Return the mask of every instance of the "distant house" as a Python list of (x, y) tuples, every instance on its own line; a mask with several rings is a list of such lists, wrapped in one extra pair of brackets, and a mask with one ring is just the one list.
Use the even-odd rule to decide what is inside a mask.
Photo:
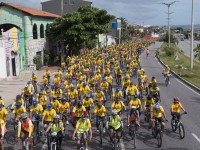
[(54, 19), (61, 16), (54, 14), (26, 7), (8, 3), (0, 2), (0, 28), (1, 32), (0, 37), (0, 69), (0, 78), (5, 78), (11, 76), (16, 76), (29, 65), (33, 65), (33, 60), (34, 56), (39, 55), (43, 58), (43, 51), (46, 46), (46, 29), (48, 25), (54, 21)]
[(80, 7), (87, 6), (91, 6), (92, 2), (91, 2), (84, 0), (48, 0), (50, 1), (46, 1), (41, 3), (42, 5), (42, 10), (48, 12), (53, 13), (59, 15), (61, 15), (74, 12), (78, 10)]

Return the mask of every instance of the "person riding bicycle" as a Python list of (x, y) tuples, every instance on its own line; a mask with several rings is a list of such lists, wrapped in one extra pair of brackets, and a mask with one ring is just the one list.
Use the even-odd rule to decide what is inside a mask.
[(37, 75), (34, 74), (36, 73), (32, 73), (31, 82), (32, 80), (35, 85), (37, 83), (37, 79), (38, 79)]
[(53, 84), (58, 87), (61, 85), (61, 79), (56, 73), (53, 80)]
[(57, 86), (55, 86), (55, 96), (58, 98), (62, 98), (62, 93), (63, 93), (61, 88)]
[(20, 118), (18, 122), (18, 135), (17, 133), (18, 141), (20, 138), (23, 142), (27, 137), (30, 143), (30, 149), (31, 149), (33, 145), (32, 140), (32, 133), (34, 130), (34, 126), (30, 118), (29, 118), (27, 113), (22, 113), (20, 116)]
[(14, 108), (16, 103), (19, 102), (24, 106), (24, 100), (21, 95), (17, 95), (16, 98), (13, 103), (11, 107), (12, 111)]
[(103, 78), (103, 82), (101, 83), (101, 87), (103, 91), (105, 91), (104, 95), (105, 94), (109, 91), (108, 90), (109, 84), (108, 83), (106, 79), (107, 78)]
[(82, 101), (84, 107), (85, 107), (87, 112), (90, 118), (91, 113), (90, 115), (90, 112), (91, 107), (93, 104), (93, 100), (90, 95), (91, 94), (86, 94), (83, 100)]
[(62, 74), (63, 74), (61, 70), (60, 69), (59, 67), (56, 72), (55, 72), (57, 76), (61, 79), (62, 79)]
[(160, 99), (160, 89), (155, 82), (152, 87), (150, 89), (150, 93), (154, 98), (159, 99)]
[(53, 117), (56, 113), (56, 112), (53, 108), (53, 106), (50, 102), (47, 107), (47, 109), (45, 109), (42, 115), (42, 124), (44, 125), (44, 129), (46, 129), (51, 122), (53, 121)]
[(133, 105), (134, 106), (135, 106), (137, 110), (138, 110), (140, 115), (141, 115), (141, 111), (142, 107), (141, 104), (141, 100), (140, 100), (138, 95), (136, 93), (133, 98), (133, 99), (130, 100), (129, 105), (129, 109), (131, 109)]
[(81, 101), (78, 101), (77, 105), (73, 108), (71, 115), (71, 117), (73, 121), (73, 127), (77, 126), (76, 125), (77, 120), (79, 120), (83, 115), (87, 115), (87, 113), (86, 109), (83, 105)]
[(4, 100), (3, 100), (1, 96), (0, 97), (0, 104), (4, 106), (5, 106)]
[(84, 82), (82, 87), (80, 89), (80, 96), (84, 96), (86, 94), (90, 92), (90, 87), (86, 84), (88, 83)]
[(116, 100), (112, 102), (111, 108), (112, 110), (116, 110), (119, 116), (120, 114), (121, 116), (122, 112), (123, 108), (125, 112), (126, 111), (126, 107), (123, 102), (122, 99), (118, 98)]
[(49, 100), (52, 100), (53, 96), (55, 96), (55, 85), (51, 85), (51, 89), (49, 93)]
[(168, 121), (166, 117), (166, 115), (164, 111), (164, 108), (159, 104), (161, 103), (156, 103), (155, 105), (151, 107), (151, 125), (152, 129), (153, 129), (155, 125), (154, 120), (155, 119), (159, 120), (158, 121), (161, 125), (161, 129), (163, 130), (165, 126), (164, 120), (162, 116), (164, 116), (166, 122), (167, 121)]
[(96, 102), (101, 101), (101, 102), (106, 101), (106, 98), (104, 92), (100, 89), (102, 88), (98, 87), (97, 90), (94, 95), (94, 99)]
[(168, 65), (166, 65), (163, 71), (164, 78), (167, 74), (170, 74), (171, 70)]
[(99, 101), (95, 107), (94, 110), (94, 114), (96, 121), (97, 132), (99, 132), (99, 129), (100, 121), (103, 121), (103, 132), (105, 132), (106, 120), (106, 110), (105, 105), (104, 107), (101, 101)]
[(85, 150), (88, 150), (88, 145), (87, 138), (89, 133), (87, 132), (90, 132), (89, 140), (90, 139), (91, 141), (92, 137), (92, 127), (89, 119), (84, 115), (77, 121), (76, 126), (76, 127), (73, 133), (72, 138), (74, 141), (75, 139), (75, 135), (77, 139), (77, 149), (81, 148), (80, 147), (81, 142), (80, 144), (82, 137), (85, 143)]
[(24, 96), (25, 101), (28, 97), (30, 103), (31, 102), (32, 102), (33, 95), (34, 91), (34, 88), (30, 81), (28, 81), (26, 86), (24, 88), (22, 92)]
[(114, 102), (117, 98), (122, 98), (123, 96), (122, 92), (119, 87), (117, 87), (115, 92), (113, 94), (113, 98)]
[(153, 96), (149, 94), (145, 99), (144, 102), (144, 110), (145, 120), (147, 120), (147, 119), (146, 116), (147, 118), (146, 114), (149, 113), (150, 113), (151, 108), (154, 104), (154, 100)]
[(2, 119), (0, 119), (0, 143), (1, 147), (0, 145), (1, 149), (2, 150), (4, 150), (4, 136), (7, 130), (6, 127), (5, 121)]
[(60, 103), (55, 95), (54, 97), (53, 95), (53, 100), (51, 102), (52, 106), (53, 104), (53, 108), (58, 114), (60, 107)]
[(65, 75), (68, 80), (71, 79), (72, 79), (73, 75), (71, 71), (70, 73), (70, 70), (67, 70), (67, 73)]
[(142, 75), (144, 72), (144, 68), (143, 70), (142, 66), (140, 66), (137, 71), (138, 77)]
[(148, 84), (149, 90), (156, 82), (157, 84), (157, 81), (155, 77), (153, 76), (149, 82), (149, 86)]
[(138, 126), (139, 128), (140, 124), (140, 116), (139, 112), (136, 108), (136, 106), (132, 106), (130, 110), (127, 115), (127, 119), (128, 127), (132, 124), (134, 124)]
[(42, 94), (46, 96), (47, 94), (47, 93), (43, 85), (40, 87), (40, 92), (42, 92)]
[(70, 113), (70, 106), (69, 101), (68, 103), (66, 98), (62, 98), (61, 100), (60, 107), (60, 114), (63, 115), (63, 113), (66, 118), (66, 124), (69, 124), (68, 117), (68, 115), (66, 114)]
[(3, 106), (5, 105), (0, 104), (0, 119), (3, 119), (1, 120), (6, 121), (8, 113), (5, 107)]
[(68, 92), (68, 98), (70, 101), (73, 100), (77, 100), (78, 98), (78, 90), (74, 88), (76, 87), (72, 86), (70, 90)]
[[(46, 132), (46, 135), (50, 130), (50, 133), (55, 133), (57, 134), (57, 141), (59, 149), (61, 149), (62, 142), (64, 135), (64, 126), (62, 120), (60, 120), (60, 116), (57, 114), (56, 113), (53, 117), (53, 122), (49, 124), (49, 125), (45, 132)], [(48, 140), (52, 141), (51, 140), (51, 134), (50, 135), (48, 138)]]
[(44, 108), (42, 109), (46, 109), (47, 100), (47, 96), (43, 95), (43, 93), (41, 92), (39, 92), (38, 100), (39, 104)]
[(43, 108), (41, 104), (40, 105), (36, 99), (35, 101), (34, 99), (33, 104), (30, 108), (30, 116), (31, 120), (33, 120), (40, 121), (41, 119), (42, 114), (43, 112)]
[(51, 71), (47, 68), (45, 72), (44, 71), (44, 75), (47, 77), (48, 81), (48, 85), (50, 82)]
[(48, 85), (48, 80), (46, 76), (44, 75), (43, 74), (41, 81), (41, 82), (44, 86), (44, 87)]
[(15, 117), (15, 121), (17, 121), (17, 118), (18, 120), (21, 114), (26, 112), (26, 110), (24, 106), (21, 106), (23, 105), (19, 102), (15, 104), (15, 107), (13, 111), (11, 112), (15, 115), (14, 119)]
[(112, 110), (112, 115), (108, 117), (108, 120), (106, 124), (106, 127), (109, 131), (110, 142), (113, 143), (113, 132), (116, 132), (117, 140), (118, 138), (118, 143), (120, 143), (120, 140), (122, 136), (122, 133), (123, 123), (121, 118), (118, 114), (116, 110)]
[(188, 114), (187, 113), (185, 109), (182, 105), (181, 102), (180, 102), (178, 97), (174, 97), (174, 102), (172, 102), (170, 112), (171, 110), (172, 119), (174, 120), (176, 116), (179, 121), (181, 118), (180, 112), (181, 108), (184, 112), (184, 113)]

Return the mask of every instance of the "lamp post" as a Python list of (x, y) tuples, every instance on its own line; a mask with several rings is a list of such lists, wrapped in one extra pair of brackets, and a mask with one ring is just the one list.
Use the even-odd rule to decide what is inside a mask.
[(194, 58), (193, 51), (193, 41), (194, 27), (194, 0), (192, 0), (192, 7), (191, 20), (191, 41), (190, 45), (191, 43), (190, 47), (191, 45), (190, 54), (190, 68), (193, 69), (193, 56)]
[(174, 1), (170, 3), (162, 3), (162, 4), (167, 6), (168, 8), (168, 14), (167, 12), (168, 16), (168, 19), (167, 17), (168, 21), (168, 46), (170, 49), (170, 43), (171, 45), (170, 39), (171, 41), (170, 36), (170, 13), (171, 15), (170, 10), (170, 6), (174, 4), (174, 3), (178, 1)]

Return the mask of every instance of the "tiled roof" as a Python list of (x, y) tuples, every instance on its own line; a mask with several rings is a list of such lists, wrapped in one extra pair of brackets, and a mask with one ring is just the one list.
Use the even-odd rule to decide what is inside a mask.
[(61, 17), (61, 16), (47, 12), (40, 10), (35, 9), (22, 6), (14, 4), (2, 2), (0, 2), (0, 6), (8, 6), (13, 8), (24, 12), (34, 16), (48, 17), (55, 18)]

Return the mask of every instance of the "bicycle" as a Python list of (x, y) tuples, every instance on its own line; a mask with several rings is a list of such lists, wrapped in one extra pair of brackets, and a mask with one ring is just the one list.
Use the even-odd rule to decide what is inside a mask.
[(30, 150), (31, 149), (30, 144), (30, 142), (28, 138), (24, 139), (26, 140), (22, 140), (23, 145), (23, 149), (26, 150)]
[(49, 133), (47, 136), (48, 148), (48, 150), (59, 150), (59, 145), (57, 143), (58, 139), (57, 138), (57, 132), (52, 132), (53, 133)]
[(146, 107), (145, 120), (148, 124), (149, 123), (151, 118), (150, 109), (150, 107)]
[(134, 148), (136, 148), (136, 131), (138, 130), (136, 125), (135, 122), (136, 121), (132, 122), (131, 123), (129, 127), (129, 133), (131, 137), (134, 142)]
[(158, 145), (157, 143), (158, 147), (160, 147), (162, 146), (162, 139), (163, 133), (162, 132), (160, 122), (159, 124), (158, 119), (155, 119), (155, 125), (153, 129), (152, 130), (152, 135), (155, 136), (153, 137), (157, 139)]
[[(179, 120), (175, 114), (171, 120), (171, 125), (173, 133), (174, 132), (176, 132), (177, 128), (179, 130), (179, 134), (181, 139), (184, 139), (185, 135), (185, 132), (184, 127), (180, 119)], [(187, 114), (185, 112), (181, 114), (180, 113), (180, 117), (185, 114)]]
[(169, 85), (170, 79), (171, 74), (166, 74), (164, 75), (165, 77), (165, 83), (166, 87)]
[(101, 119), (98, 117), (96, 117), (97, 121), (96, 119), (99, 129), (100, 143), (101, 145), (102, 143), (103, 139), (102, 141), (103, 137), (103, 129), (104, 131), (103, 126), (103, 119)]
[(112, 140), (113, 138), (113, 146), (114, 150), (117, 150), (119, 146), (119, 144), (117, 138), (117, 132), (115, 131), (113, 131)]

